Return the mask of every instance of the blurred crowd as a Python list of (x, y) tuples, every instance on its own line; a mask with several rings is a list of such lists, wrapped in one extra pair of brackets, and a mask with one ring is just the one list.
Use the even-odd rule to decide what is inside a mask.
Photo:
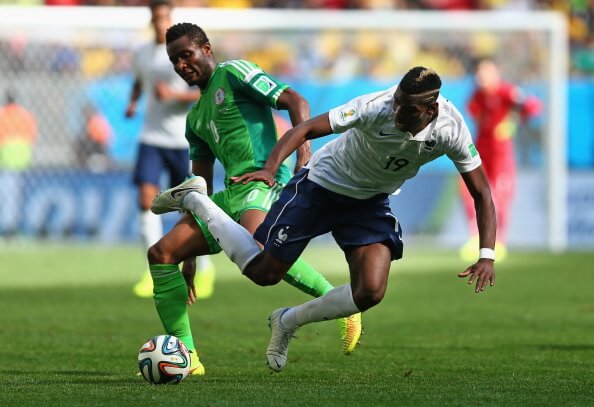
[[(471, 79), (476, 60), (487, 56), (501, 62), (504, 76), (524, 85), (542, 81), (548, 50), (543, 36), (527, 32), (457, 32), (450, 30), (436, 32), (367, 30), (339, 31), (321, 29), (317, 31), (292, 32), (279, 31), (272, 37), (267, 31), (227, 32), (208, 30), (219, 60), (246, 59), (255, 62), (268, 72), (290, 83), (340, 83), (364, 78), (383, 83), (391, 81), (412, 66), (421, 65), (434, 67), (446, 80), (458, 81)], [(27, 84), (18, 88), (18, 99), (30, 106), (36, 115), (55, 119), (51, 126), (44, 126), (37, 143), (43, 150), (52, 152), (39, 158), (44, 162), (79, 162), (80, 167), (105, 167), (104, 156), (110, 133), (132, 134), (136, 131), (123, 121), (120, 107), (115, 102), (128, 91), (133, 51), (140, 37), (130, 38), (129, 33), (118, 33), (115, 29), (98, 37), (95, 32), (66, 33), (63, 37), (51, 36), (41, 30), (41, 36), (28, 32), (11, 31), (0, 37), (0, 90), (16, 83)], [(510, 9), (561, 10), (568, 16), (571, 47), (570, 70), (573, 77), (587, 77), (594, 72), (594, 0), (357, 0), (268, 0), (178, 0), (178, 6), (225, 7), (330, 8), (376, 8), (449, 10)], [(144, 6), (148, 0), (46, 0), (45, 4), (118, 5)], [(97, 116), (89, 113), (94, 109), (106, 115), (113, 129), (109, 130)], [(50, 95), (51, 103), (41, 100), (40, 95)], [(58, 135), (66, 139), (57, 143), (55, 139)], [(65, 146), (74, 143), (75, 149)], [(29, 4), (35, 0), (23, 0)]]
[[(180, 7), (247, 8), (346, 9), (444, 10), (554, 10), (562, 12), (567, 16), (571, 54), (571, 75), (584, 75), (594, 72), (594, 0), (177, 0), (176, 5)], [(397, 56), (390, 53), (386, 38), (376, 38), (369, 34), (359, 35), (350, 46), (343, 46), (347, 42), (330, 32), (324, 39), (320, 52), (314, 52), (311, 57), (304, 59), (304, 55), (296, 55), (293, 45), (279, 40), (265, 39), (265, 46), (259, 45), (258, 49), (243, 48), (232, 54), (233, 58), (243, 57), (260, 63), (274, 74), (291, 76), (291, 70), (297, 69), (301, 72), (308, 59), (319, 59), (315, 63), (318, 72), (314, 75), (325, 79), (346, 70), (350, 74), (355, 57), (364, 59), (364, 63), (358, 63), (357, 74), (376, 76), (383, 80), (383, 73), (401, 69), (399, 62), (390, 59)], [(103, 71), (102, 66), (120, 62), (122, 55), (113, 55), (119, 51), (95, 50), (84, 50), (84, 55), (75, 55), (77, 50), (62, 49), (52, 58), (55, 69), (63, 69), (78, 63), (82, 64), (83, 71)], [(473, 68), (446, 47), (432, 47), (426, 50), (427, 58), (420, 61), (427, 63), (438, 61), (436, 69), (446, 75), (457, 76)], [(18, 0), (10, 4), (81, 5), (112, 6), (146, 6), (149, 0)], [(478, 38), (481, 47), (492, 55), (494, 39)], [(412, 46), (409, 42), (417, 39), (397, 38), (401, 46), (398, 51), (399, 55)], [(19, 65), (19, 59), (5, 62)], [(287, 62), (292, 60), (298, 61), (299, 66)], [(20, 48), (17, 43), (8, 45), (13, 48)], [(333, 63), (324, 65), (324, 57)], [(410, 61), (401, 61), (405, 68)], [(340, 59), (336, 54), (341, 52)], [(0, 46), (6, 48), (7, 43)]]

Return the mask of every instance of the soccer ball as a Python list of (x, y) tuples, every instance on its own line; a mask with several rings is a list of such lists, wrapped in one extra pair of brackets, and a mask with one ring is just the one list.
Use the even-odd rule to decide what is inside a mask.
[(190, 369), (190, 354), (186, 346), (177, 337), (170, 335), (160, 335), (152, 338), (142, 345), (138, 355), (138, 363), (141, 375), (150, 383), (155, 384), (176, 384), (183, 380), (188, 374)]

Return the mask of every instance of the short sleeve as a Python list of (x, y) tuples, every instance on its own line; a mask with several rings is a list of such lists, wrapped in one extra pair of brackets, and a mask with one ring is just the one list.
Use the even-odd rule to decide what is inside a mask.
[(450, 146), (447, 152), (447, 156), (451, 159), (460, 173), (464, 173), (472, 171), (481, 165), (481, 160), (480, 155), (473, 142), (467, 126), (464, 121), (460, 121), (457, 126), (451, 128), (452, 130)]
[(329, 113), (329, 119), (331, 127), (334, 133), (342, 133), (349, 129), (357, 126), (361, 124), (363, 120), (364, 114), (365, 101), (363, 97), (360, 97), (353, 99), (345, 104), (331, 109)]
[(252, 99), (276, 109), (278, 99), (283, 91), (289, 87), (289, 86), (265, 72), (258, 66), (248, 61), (240, 60), (233, 60), (225, 63), (224, 65), (231, 76), (230, 83), (234, 88)]

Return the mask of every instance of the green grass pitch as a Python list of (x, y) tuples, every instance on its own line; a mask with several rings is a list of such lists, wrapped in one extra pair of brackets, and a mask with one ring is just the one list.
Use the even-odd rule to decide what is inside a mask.
[[(46, 405), (207, 406), (462, 406), (491, 405), (495, 406), (594, 405), (594, 253), (549, 254), (512, 252), (507, 260), (497, 265), (497, 285), (478, 295), (455, 274), (465, 267), (454, 252), (407, 249), (404, 259), (393, 264), (388, 290), (383, 303), (363, 315), (365, 333), (358, 348), (352, 356), (342, 356), (335, 321), (304, 326), (292, 342), (286, 371), (273, 375), (265, 365), (264, 351), (269, 338), (267, 315), (275, 308), (304, 301), (308, 297), (284, 284), (263, 288), (248, 282), (222, 254), (213, 257), (220, 271), (214, 296), (191, 307), (190, 314), (196, 342), (208, 374), (203, 378), (189, 378), (177, 386), (151, 386), (137, 375), (137, 351), (146, 338), (163, 333), (151, 300), (140, 300), (131, 295), (131, 286), (142, 272), (144, 261), (138, 247), (40, 246), (4, 246), (0, 251), (0, 406)], [(347, 282), (346, 262), (338, 249), (315, 246), (308, 249), (306, 258), (337, 285)]]

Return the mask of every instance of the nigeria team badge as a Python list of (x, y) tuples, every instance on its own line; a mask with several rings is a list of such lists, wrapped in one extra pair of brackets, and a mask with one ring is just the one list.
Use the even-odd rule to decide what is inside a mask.
[(223, 88), (218, 88), (215, 93), (214, 98), (216, 104), (219, 105), (223, 103), (225, 98), (225, 90), (224, 92)]

